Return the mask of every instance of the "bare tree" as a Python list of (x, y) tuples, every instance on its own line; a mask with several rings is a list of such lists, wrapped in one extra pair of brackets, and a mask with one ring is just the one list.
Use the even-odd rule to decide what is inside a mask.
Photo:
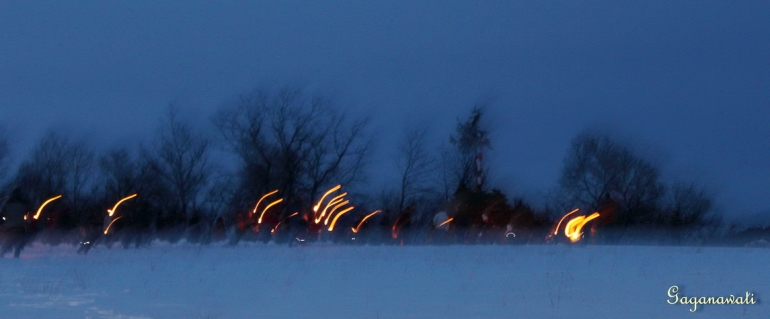
[(632, 152), (630, 149), (614, 141), (605, 135), (594, 135), (585, 133), (577, 136), (573, 141), (565, 159), (560, 184), (563, 190), (571, 197), (572, 201), (589, 209), (597, 209), (607, 196), (618, 202), (621, 212), (625, 215), (618, 218), (628, 223), (633, 222), (651, 221), (658, 207), (658, 201), (664, 193), (664, 187), (659, 181), (659, 172), (657, 168)]
[(426, 147), (426, 129), (415, 127), (410, 129), (406, 130), (400, 144), (397, 147), (397, 155), (394, 159), (399, 172), (399, 187), (400, 189), (397, 210), (402, 211), (405, 207), (406, 203), (425, 194), (428, 190), (428, 185), (431, 174), (434, 170), (434, 160), (430, 155)]
[(330, 100), (315, 96), (308, 98), (302, 91), (288, 86), (273, 93), (263, 90), (240, 98), (238, 106), (220, 109), (212, 119), (224, 138), (229, 149), (241, 159), (240, 174), (243, 186), (242, 197), (251, 199), (272, 189), (278, 189), (284, 198), (310, 202), (321, 188), (333, 183), (349, 183), (359, 178), (370, 149), (370, 142), (364, 139), (364, 131), (368, 121), (350, 121), (336, 110)]
[(63, 194), (75, 218), (80, 218), (87, 215), (86, 209), (93, 199), (92, 194), (94, 183), (94, 153), (84, 142), (74, 143), (63, 137), (53, 132), (49, 132), (41, 140), (28, 159), (21, 164), (15, 179), (16, 184), (35, 199), (41, 201), (51, 196)]
[(181, 122), (178, 116), (179, 109), (172, 105), (168, 110), (164, 124), (147, 157), (149, 167), (167, 184), (174, 204), (171, 210), (176, 219), (188, 219), (198, 211), (203, 195), (208, 184), (212, 168), (209, 162), (209, 154), (210, 142), (204, 135), (194, 131), (188, 123)]
[(484, 151), (491, 149), (487, 131), (482, 124), (482, 119), (484, 112), (484, 107), (476, 106), (472, 109), (471, 114), (465, 122), (458, 122), (456, 129), (456, 133), (450, 137), (451, 143), (455, 146), (457, 159), (457, 166), (456, 177), (459, 182), (458, 189), (462, 188), (475, 191), (480, 191), (487, 176), (487, 171), (483, 164), (483, 155)]
[(50, 132), (42, 138), (33, 151), (30, 157), (21, 164), (16, 176), (16, 183), (20, 187), (33, 198), (38, 200), (45, 197), (64, 192), (66, 183), (66, 172), (67, 166), (65, 162), (66, 150), (68, 141), (60, 136)]
[[(218, 110), (212, 117), (212, 121), (219, 130), (228, 149), (240, 159), (241, 165), (239, 175), (241, 184), (239, 188), (244, 192), (241, 196), (252, 197), (259, 193), (264, 193), (274, 186), (272, 181), (277, 164), (276, 151), (274, 144), (268, 142), (268, 132), (269, 128), (268, 117), (270, 96), (267, 92), (259, 91), (255, 93), (241, 96), (235, 107), (225, 107)], [(241, 202), (241, 199), (235, 199), (236, 202)]]
[(346, 117), (330, 110), (326, 117), (329, 124), (329, 129), (325, 131), (317, 131), (315, 140), (319, 142), (311, 144), (312, 148), (307, 163), (308, 170), (307, 175), (309, 186), (309, 197), (314, 198), (319, 192), (319, 188), (339, 183), (347, 186), (362, 179), (362, 173), (372, 149), (371, 139), (367, 139), (364, 132), (368, 124), (368, 119), (363, 119), (349, 123)]
[(711, 197), (705, 190), (700, 188), (693, 184), (676, 183), (671, 187), (666, 217), (669, 225), (676, 227), (683, 227), (696, 225), (700, 226), (709, 223), (713, 223), (717, 221), (709, 215), (713, 212), (713, 201)]
[(453, 193), (457, 190), (457, 185), (459, 184), (459, 180), (458, 176), (455, 172), (459, 169), (456, 164), (460, 162), (456, 153), (446, 145), (443, 145), (439, 151), (440, 157), (440, 161), (439, 161), (441, 173), (439, 177), (439, 183), (441, 186), (444, 201), (449, 201), (452, 197)]
[(69, 200), (76, 202), (85, 196), (85, 190), (92, 178), (93, 174), (94, 155), (92, 150), (82, 143), (73, 143), (60, 135), (50, 132), (44, 136), (27, 161), (23, 162), (17, 175), (17, 181), (21, 183), (31, 191), (33, 196), (39, 198), (59, 193), (67, 193)]
[(81, 220), (87, 213), (84, 211), (87, 205), (93, 201), (93, 191), (95, 171), (95, 155), (92, 149), (83, 143), (75, 143), (68, 148), (66, 156), (68, 156), (67, 163), (67, 184), (66, 191), (69, 195), (74, 208)]
[(317, 129), (326, 123), (322, 123), (322, 116), (329, 111), (327, 106), (320, 99), (313, 99), (307, 104), (303, 102), (301, 94), (298, 90), (286, 88), (279, 91), (270, 110), (270, 125), (273, 144), (278, 151), (275, 155), (278, 161), (278, 170), (279, 190), (284, 198), (294, 199), (301, 186), (313, 145), (322, 143), (322, 138), (317, 133)]
[(104, 155), (99, 160), (99, 164), (102, 188), (105, 195), (109, 198), (120, 198), (129, 194), (138, 192), (139, 187), (137, 177), (139, 169), (138, 164), (131, 154), (129, 150), (125, 148), (120, 148), (111, 151)]

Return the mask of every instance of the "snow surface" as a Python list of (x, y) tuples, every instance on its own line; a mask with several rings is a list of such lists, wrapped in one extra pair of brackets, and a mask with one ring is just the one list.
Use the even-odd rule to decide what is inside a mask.
[[(242, 243), (237, 246), (153, 243), (149, 248), (132, 249), (96, 247), (87, 255), (76, 255), (74, 247), (64, 245), (53, 247), (35, 244), (25, 250), (20, 259), (0, 258), (0, 318), (688, 318), (766, 318), (770, 316), (770, 277), (767, 273), (770, 257), (769, 248), (640, 246), (539, 245), (515, 246), (352, 246), (322, 245), (295, 247), (268, 244)], [(668, 305), (667, 289), (678, 284), (681, 295), (704, 296), (754, 293), (758, 303), (753, 305), (705, 305), (690, 313), (691, 305)]]

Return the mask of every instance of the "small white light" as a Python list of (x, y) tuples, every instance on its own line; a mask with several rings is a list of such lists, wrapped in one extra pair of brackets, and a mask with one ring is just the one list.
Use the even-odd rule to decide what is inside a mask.
[(509, 237), (510, 234), (512, 237), (516, 237), (515, 233), (511, 232), (508, 232), (506, 235), (506, 237)]

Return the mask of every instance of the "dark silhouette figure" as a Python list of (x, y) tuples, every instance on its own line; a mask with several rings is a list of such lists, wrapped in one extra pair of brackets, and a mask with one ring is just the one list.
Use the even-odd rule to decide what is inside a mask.
[(28, 237), (28, 219), (32, 218), (28, 214), (29, 202), (23, 196), (20, 188), (16, 187), (13, 191), (8, 200), (4, 206), (0, 215), (3, 222), (3, 226), (0, 230), (0, 234), (2, 234), (2, 249), (0, 252), (0, 258), (9, 251), (13, 250), (15, 258), (19, 258), (21, 252), (26, 244)]

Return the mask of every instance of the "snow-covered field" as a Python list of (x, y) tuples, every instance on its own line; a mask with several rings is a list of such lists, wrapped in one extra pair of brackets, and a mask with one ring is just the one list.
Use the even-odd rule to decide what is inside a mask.
[[(515, 246), (349, 246), (321, 245), (298, 247), (249, 243), (236, 246), (175, 244), (156, 243), (148, 248), (132, 249), (96, 247), (87, 255), (77, 255), (71, 246), (50, 247), (37, 244), (27, 247), (20, 259), (0, 258), (0, 318), (687, 318), (767, 318), (770, 314), (770, 277), (770, 249), (758, 248), (551, 245)], [(679, 285), (681, 296), (721, 296), (753, 294), (758, 303), (751, 305), (699, 305), (694, 314), (689, 305), (668, 305), (667, 290), (674, 285)]]

